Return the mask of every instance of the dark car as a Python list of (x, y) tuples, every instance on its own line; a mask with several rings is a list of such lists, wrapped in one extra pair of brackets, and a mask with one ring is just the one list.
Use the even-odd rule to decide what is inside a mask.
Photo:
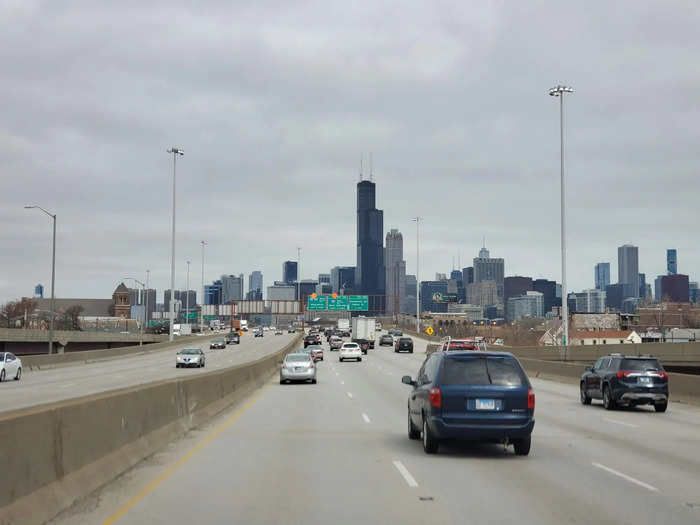
[(393, 346), (394, 342), (393, 338), (391, 335), (385, 334), (386, 335), (382, 335), (379, 342), (379, 346)]
[(240, 337), (238, 333), (236, 332), (229, 332), (231, 333), (227, 334), (225, 340), (227, 345), (230, 344), (240, 344)]
[(296, 329), (294, 327), (290, 326), (287, 330), (288, 335), (289, 334), (294, 333), (296, 333)]
[(657, 412), (665, 412), (668, 404), (669, 394), (668, 374), (664, 370), (658, 359), (652, 356), (626, 356), (619, 354), (611, 354), (600, 358), (593, 366), (588, 366), (581, 378), (580, 387), (580, 401), (586, 405), (591, 404), (592, 399), (602, 399), (604, 408), (611, 410), (620, 405), (632, 406), (648, 404), (653, 405)]
[(321, 342), (318, 336), (314, 334), (311, 334), (304, 337), (304, 348), (308, 347), (306, 346), (321, 344)]
[(437, 453), (441, 441), (450, 439), (488, 441), (495, 440), (514, 444), (515, 455), (528, 455), (531, 447), (531, 436), (534, 426), (535, 396), (528, 378), (518, 360), (511, 353), (491, 352), (436, 352), (426, 358), (415, 380), (408, 376), (402, 376), (402, 382), (414, 387), (408, 399), (408, 434), (410, 439), (422, 439), (425, 453)]
[(400, 337), (403, 336), (403, 332), (401, 330), (395, 329), (391, 329), (387, 332), (391, 335), (396, 337)]
[(257, 328), (254, 333), (254, 337), (264, 337), (264, 332), (262, 328)]
[(227, 344), (225, 339), (224, 339), (219, 338), (211, 340), (209, 348), (212, 349), (225, 349)]
[(407, 337), (401, 337), (397, 339), (395, 346), (395, 352), (406, 351), (413, 354), (413, 342), (411, 338)]

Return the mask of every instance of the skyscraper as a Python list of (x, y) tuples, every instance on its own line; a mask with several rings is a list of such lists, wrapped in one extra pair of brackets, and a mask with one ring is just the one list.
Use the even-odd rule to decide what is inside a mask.
[(610, 283), (610, 262), (602, 262), (595, 265), (595, 288), (604, 292), (606, 288)]
[(283, 264), (283, 282), (288, 284), (292, 284), (296, 282), (298, 278), (297, 272), (298, 266), (297, 261), (285, 261)]
[(386, 313), (389, 315), (400, 312), (405, 295), (406, 279), (406, 264), (403, 258), (403, 243), (402, 234), (396, 229), (391, 229), (386, 236), (385, 260), (386, 272), (385, 285), (386, 283)]
[[(508, 299), (512, 297), (518, 297), (523, 295), (527, 292), (533, 290), (532, 278), (520, 276), (510, 276), (504, 278), (504, 305), (506, 305), (506, 314), (507, 316), (509, 311), (508, 306)], [(544, 308), (544, 293), (539, 292), (542, 296), (542, 308)], [(513, 321), (514, 319), (505, 318), (509, 321)]]
[(249, 277), (249, 292), (262, 292), (263, 288), (263, 276), (262, 272), (258, 271), (252, 271)]
[(687, 275), (679, 274), (662, 276), (661, 281), (661, 294), (664, 301), (673, 302), (689, 302), (689, 278)]
[(474, 283), (479, 283), (487, 281), (495, 281), (497, 290), (498, 300), (502, 303), (504, 292), (504, 258), (491, 258), (488, 250), (484, 246), (479, 252), (479, 256), (473, 259), (474, 277)]
[(535, 279), (533, 283), (532, 289), (543, 294), (543, 298), (544, 314), (552, 311), (552, 307), (556, 304), (556, 289), (557, 287), (556, 282), (544, 279)]
[(667, 249), (667, 275), (673, 275), (677, 274), (677, 249)]
[(353, 289), (355, 281), (355, 267), (349, 266), (337, 266), (331, 269), (331, 279), (330, 279), (332, 291), (334, 293), (341, 293), (345, 290), (349, 290)]
[(242, 300), (244, 295), (243, 286), (244, 288), (243, 273), (238, 276), (232, 275), (222, 275), (221, 280), (222, 285), (221, 294), (221, 304), (227, 304), (235, 300)]
[(639, 273), (639, 293), (638, 297), (643, 299), (646, 298), (646, 278), (645, 273)]
[(638, 247), (631, 245), (624, 245), (618, 248), (618, 283), (623, 285), (623, 299), (630, 298), (639, 298), (639, 283), (638, 260)]
[[(369, 295), (385, 295), (385, 277), (383, 239), (383, 211), (376, 208), (376, 184), (368, 180), (362, 180), (357, 185), (357, 261), (355, 275), (355, 287), (357, 292)], [(370, 311), (384, 311), (385, 307), (382, 297), (370, 298)]]
[(472, 267), (467, 267), (462, 269), (463, 277), (463, 285), (465, 288), (469, 284), (474, 282), (474, 268)]

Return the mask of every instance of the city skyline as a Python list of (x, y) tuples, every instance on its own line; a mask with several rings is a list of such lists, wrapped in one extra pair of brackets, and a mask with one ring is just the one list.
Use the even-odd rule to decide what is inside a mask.
[[(361, 152), (373, 151), (374, 179), (380, 186), (385, 228), (403, 231), (407, 273), (415, 274), (415, 233), (409, 218), (421, 215), (421, 279), (448, 271), (454, 254), (476, 254), (485, 235), (492, 252), (505, 259), (505, 274), (561, 280), (559, 249), (559, 114), (546, 90), (558, 82), (570, 83), (577, 91), (567, 102), (567, 197), (568, 285), (573, 291), (590, 288), (590, 269), (599, 261), (615, 261), (616, 247), (629, 242), (639, 246), (639, 271), (651, 278), (666, 273), (665, 249), (679, 249), (679, 273), (700, 274), (700, 247), (693, 241), (698, 212), (694, 197), (700, 192), (692, 146), (700, 141), (700, 125), (687, 119), (687, 93), (693, 93), (700, 76), (686, 55), (686, 44), (674, 40), (663, 46), (649, 37), (668, 13), (667, 5), (640, 7), (635, 1), (616, 4), (630, 24), (580, 24), (581, 20), (609, 21), (611, 14), (606, 5), (456, 6), (449, 25), (434, 6), (407, 6), (396, 20), (387, 20), (380, 4), (365, 7), (359, 32), (356, 12), (302, 30), (310, 12), (288, 9), (269, 21), (262, 6), (250, 6), (250, 19), (236, 18), (234, 6), (225, 6), (217, 18), (204, 13), (192, 20), (193, 33), (172, 32), (154, 21), (168, 17), (168, 8), (153, 6), (153, 17), (143, 20), (139, 7), (94, 2), (84, 9), (58, 5), (54, 15), (72, 22), (70, 32), (33, 8), (6, 11), (5, 37), (14, 44), (2, 89), (7, 110), (0, 128), (7, 175), (0, 180), (0, 302), (31, 295), (35, 283), (50, 284), (51, 228), (46, 217), (22, 209), (35, 203), (57, 214), (56, 296), (106, 297), (117, 279), (129, 275), (143, 280), (149, 268), (153, 288), (169, 288), (169, 235), (171, 163), (165, 149), (176, 143), (188, 152), (178, 163), (176, 288), (185, 288), (185, 260), (191, 260), (191, 282), (199, 284), (200, 242), (206, 240), (205, 281), (235, 271), (261, 270), (272, 281), (280, 278), (280, 260), (296, 260), (298, 246), (302, 247), (302, 278), (311, 278), (338, 265), (355, 265), (354, 190)], [(679, 4), (674, 8), (675, 34), (694, 34), (694, 7)], [(96, 22), (107, 19), (120, 46), (94, 46)], [(624, 41), (638, 51), (624, 59), (590, 42)], [(234, 50), (222, 57), (219, 45), (195, 36), (198, 27)], [(532, 18), (551, 25), (554, 35), (524, 30)], [(415, 47), (415, 33), (440, 35), (435, 46)], [(343, 50), (351, 67), (338, 60), (333, 34), (345, 34)], [(37, 51), (27, 24), (46, 34), (46, 46)], [(512, 85), (513, 65), (527, 59), (529, 72)], [(169, 97), (153, 97), (148, 85), (171, 85)], [(395, 45), (405, 53), (397, 70), (392, 69)], [(161, 43), (152, 54), (142, 55), (152, 38)], [(169, 50), (187, 49), (185, 66)], [(557, 35), (570, 43), (565, 47), (550, 46)], [(658, 85), (673, 86), (666, 96), (658, 98)], [(298, 75), (300, 63), (308, 67), (309, 75)], [(39, 99), (47, 86), (61, 86)], [(206, 80), (217, 71), (217, 82)], [(663, 62), (667, 68), (648, 67)]]

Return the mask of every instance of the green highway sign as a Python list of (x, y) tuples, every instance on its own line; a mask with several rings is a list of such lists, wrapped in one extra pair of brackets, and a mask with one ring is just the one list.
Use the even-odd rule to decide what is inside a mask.
[(332, 296), (328, 296), (327, 302), (328, 300), (327, 309), (330, 311), (347, 311), (349, 308), (349, 296), (338, 296), (334, 299)]
[(327, 296), (317, 296), (315, 299), (308, 295), (307, 300), (307, 310), (311, 310), (315, 311), (322, 310), (327, 310)]
[(193, 312), (189, 312), (189, 313), (187, 316), (188, 319), (197, 319), (198, 313), (195, 311), (191, 311)]
[(362, 296), (349, 296), (349, 307), (350, 311), (369, 311), (369, 303), (367, 294)]
[(212, 320), (217, 319), (217, 316), (215, 315), (204, 315), (203, 318), (205, 319)]

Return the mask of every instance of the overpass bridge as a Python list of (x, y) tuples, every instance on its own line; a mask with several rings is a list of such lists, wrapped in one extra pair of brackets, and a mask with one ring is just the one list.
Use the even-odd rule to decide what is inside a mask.
[[(54, 330), (54, 348), (56, 353), (104, 349), (137, 345), (142, 341), (145, 344), (155, 343), (167, 340), (168, 336), (160, 334), (147, 334), (98, 331), (70, 331)], [(19, 356), (26, 355), (47, 353), (49, 334), (48, 330), (28, 329), (16, 329), (0, 328), (0, 352), (5, 351)]]

